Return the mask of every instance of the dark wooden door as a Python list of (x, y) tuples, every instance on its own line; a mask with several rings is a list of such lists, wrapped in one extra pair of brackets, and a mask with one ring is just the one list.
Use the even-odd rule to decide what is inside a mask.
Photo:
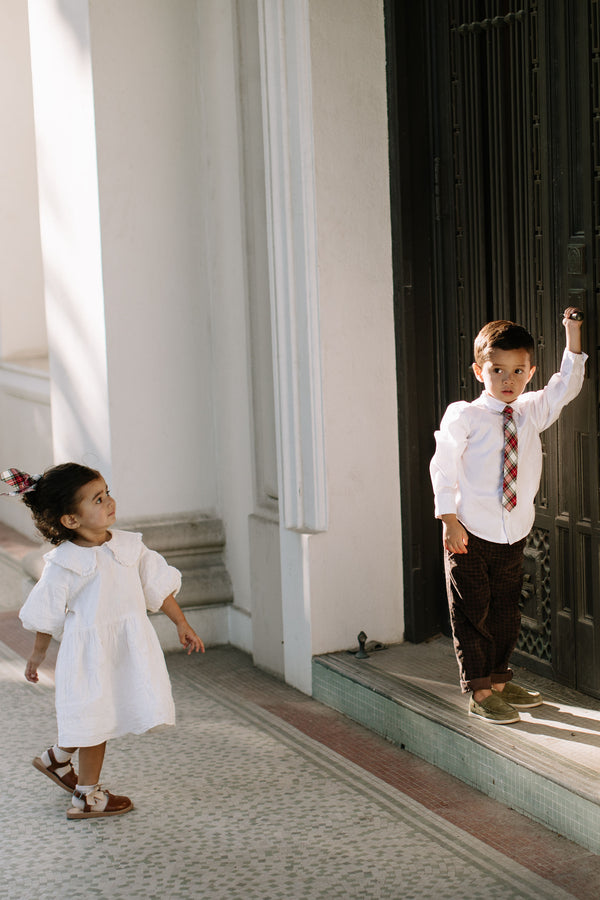
[[(424, 66), (420, 123), (406, 127), (414, 152), (426, 160), (424, 174), (412, 163), (412, 192), (416, 181), (425, 197), (421, 241), (410, 246), (411, 267), (423, 279), (422, 295), (414, 300), (425, 312), (431, 307), (432, 321), (427, 330), (435, 411), (420, 396), (412, 402), (423, 431), (435, 428), (446, 405), (456, 399), (472, 399), (480, 392), (471, 372), (473, 338), (483, 323), (494, 318), (509, 318), (523, 323), (536, 336), (538, 370), (533, 387), (541, 387), (558, 367), (564, 344), (560, 312), (571, 303), (586, 309), (584, 339), (590, 358), (584, 391), (553, 427), (543, 434), (544, 470), (538, 498), (536, 520), (526, 548), (522, 632), (518, 650), (519, 662), (600, 697), (600, 564), (598, 490), (597, 298), (600, 294), (600, 30), (598, 0), (539, 0), (521, 4), (498, 0), (428, 0), (416, 14), (410, 3), (401, 4), (410, 31), (407, 60), (420, 49)], [(407, 252), (406, 238), (395, 246), (396, 258)], [(412, 97), (416, 89), (407, 74), (404, 86)], [(413, 102), (406, 112), (418, 115)], [(419, 534), (414, 518), (408, 527)], [(410, 365), (410, 348), (402, 350)]]
[(598, 314), (600, 294), (600, 6), (597, 0), (555, 2), (546, 0), (541, 11), (548, 50), (548, 116), (551, 122), (552, 189), (551, 194), (554, 237), (554, 293), (561, 305), (578, 305), (585, 309), (584, 346), (590, 357), (583, 393), (564, 413), (557, 429), (557, 478), (548, 485), (555, 497), (552, 507), (554, 529), (550, 575), (552, 618), (552, 664), (558, 678), (596, 696), (600, 696), (600, 646), (599, 519), (598, 466), (599, 462), (598, 421)]

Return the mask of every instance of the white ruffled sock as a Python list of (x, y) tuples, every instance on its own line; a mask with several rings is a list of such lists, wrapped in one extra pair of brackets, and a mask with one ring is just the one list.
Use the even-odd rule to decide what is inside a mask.
[(79, 792), (87, 796), (89, 794), (93, 792), (98, 786), (97, 784), (87, 785), (83, 785), (77, 784), (76, 789)]
[[(64, 766), (56, 769), (55, 772), (59, 777), (69, 770), (69, 766), (72, 754), (62, 749), (56, 744), (51, 748), (57, 763), (63, 763)], [(52, 763), (49, 753), (46, 749), (41, 755), (41, 760), (46, 767), (49, 767)]]
[(83, 809), (86, 803), (92, 807), (104, 808), (107, 802), (104, 798), (104, 792), (99, 792), (99, 797), (89, 796), (94, 794), (99, 786), (98, 784), (86, 785), (77, 784), (76, 792), (83, 794), (85, 798), (81, 798), (73, 796), (72, 801), (73, 805), (81, 809)]

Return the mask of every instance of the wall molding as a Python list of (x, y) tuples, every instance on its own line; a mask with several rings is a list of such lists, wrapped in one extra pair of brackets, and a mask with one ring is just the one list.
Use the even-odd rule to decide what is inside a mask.
[(308, 5), (307, 0), (258, 0), (269, 259), (269, 268), (279, 475), (281, 524), (287, 529), (301, 533), (326, 532), (328, 525), (328, 513), (323, 408), (320, 328), (311, 72)]

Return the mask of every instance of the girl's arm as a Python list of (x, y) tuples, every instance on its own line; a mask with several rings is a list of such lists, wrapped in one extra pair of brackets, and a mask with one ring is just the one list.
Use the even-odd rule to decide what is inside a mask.
[(39, 682), (38, 668), (45, 658), (47, 650), (53, 636), (49, 634), (37, 632), (32, 653), (26, 664), (25, 675), (26, 679), (30, 682), (35, 683)]
[(173, 594), (166, 598), (161, 607), (161, 609), (176, 626), (180, 642), (190, 655), (192, 650), (205, 652), (204, 644), (188, 623)]

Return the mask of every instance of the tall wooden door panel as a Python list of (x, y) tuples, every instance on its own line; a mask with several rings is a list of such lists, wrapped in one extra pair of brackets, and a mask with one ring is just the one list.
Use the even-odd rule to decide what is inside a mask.
[(556, 281), (556, 293), (565, 305), (578, 305), (586, 310), (584, 341), (590, 357), (583, 393), (565, 412), (559, 424), (556, 535), (556, 551), (552, 574), (556, 585), (554, 606), (554, 664), (558, 676), (588, 693), (600, 696), (600, 632), (598, 459), (598, 386), (597, 381), (598, 303), (600, 271), (600, 25), (598, 0), (583, 3), (572, 0), (558, 4), (560, 15), (555, 15), (555, 3), (545, 2), (550, 58), (551, 107), (555, 121), (553, 132)]

